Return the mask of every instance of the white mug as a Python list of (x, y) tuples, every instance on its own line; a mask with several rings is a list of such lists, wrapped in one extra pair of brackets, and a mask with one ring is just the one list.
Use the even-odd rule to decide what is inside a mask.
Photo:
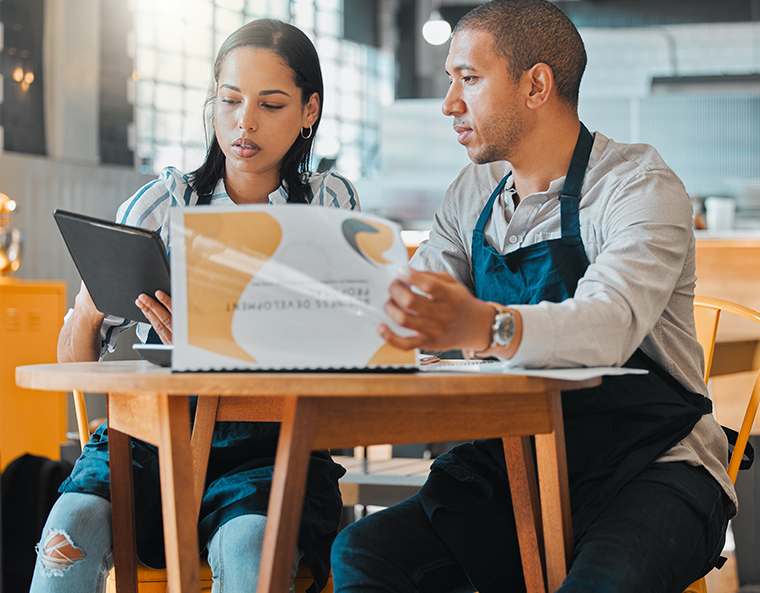
[(708, 197), (705, 201), (707, 229), (711, 231), (729, 230), (733, 229), (735, 220), (736, 203), (734, 199), (725, 197)]

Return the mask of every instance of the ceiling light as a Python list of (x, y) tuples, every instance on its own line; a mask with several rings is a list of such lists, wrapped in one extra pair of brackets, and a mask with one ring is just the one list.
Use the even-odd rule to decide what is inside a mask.
[(451, 27), (449, 23), (442, 18), (439, 10), (433, 10), (429, 18), (422, 28), (422, 35), (425, 40), (432, 45), (441, 45), (445, 43), (449, 40), (451, 32)]

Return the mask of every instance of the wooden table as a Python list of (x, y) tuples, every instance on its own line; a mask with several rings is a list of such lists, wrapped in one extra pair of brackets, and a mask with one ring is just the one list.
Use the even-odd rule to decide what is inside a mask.
[[(172, 592), (199, 592), (199, 554), (197, 542), (197, 520), (214, 420), (282, 421), (267, 520), (258, 592), (287, 592), (299, 525), (310, 450), (388, 443), (394, 444), (484, 438), (503, 438), (516, 516), (524, 570), (529, 592), (555, 591), (564, 579), (572, 549), (572, 537), (560, 391), (596, 386), (601, 380), (565, 381), (523, 376), (438, 373), (174, 373), (142, 361), (37, 365), (16, 368), (17, 384), (30, 389), (101, 392), (109, 394), (109, 432), (115, 565), (119, 592), (135, 591), (135, 547), (130, 435), (158, 446), (168, 577)], [(200, 395), (191, 447), (188, 395)], [(536, 485), (529, 435), (534, 435), (539, 479)]]

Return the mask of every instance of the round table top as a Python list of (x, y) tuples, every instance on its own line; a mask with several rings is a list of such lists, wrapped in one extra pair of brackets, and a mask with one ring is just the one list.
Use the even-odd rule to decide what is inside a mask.
[(95, 393), (144, 392), (164, 393), (175, 395), (290, 395), (313, 396), (472, 395), (487, 393), (507, 393), (568, 390), (597, 386), (600, 382), (599, 377), (580, 382), (519, 375), (437, 372), (224, 372), (173, 373), (169, 368), (159, 367), (145, 361), (114, 361), (103, 362), (66, 363), (20, 366), (16, 370), (16, 383), (23, 388), (59, 391), (79, 391)]

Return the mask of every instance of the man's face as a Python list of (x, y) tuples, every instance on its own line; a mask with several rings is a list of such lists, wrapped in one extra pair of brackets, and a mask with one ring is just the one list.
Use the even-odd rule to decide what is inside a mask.
[(451, 82), (442, 107), (443, 114), (454, 117), (453, 126), (459, 141), (467, 150), (469, 158), (478, 165), (499, 160), (512, 160), (524, 130), (524, 124), (518, 93), (519, 83), (514, 81), (508, 70), (508, 62), (493, 51), (491, 34), (476, 30), (463, 30), (455, 35), (451, 42), (449, 53), (446, 62), (446, 70)]

